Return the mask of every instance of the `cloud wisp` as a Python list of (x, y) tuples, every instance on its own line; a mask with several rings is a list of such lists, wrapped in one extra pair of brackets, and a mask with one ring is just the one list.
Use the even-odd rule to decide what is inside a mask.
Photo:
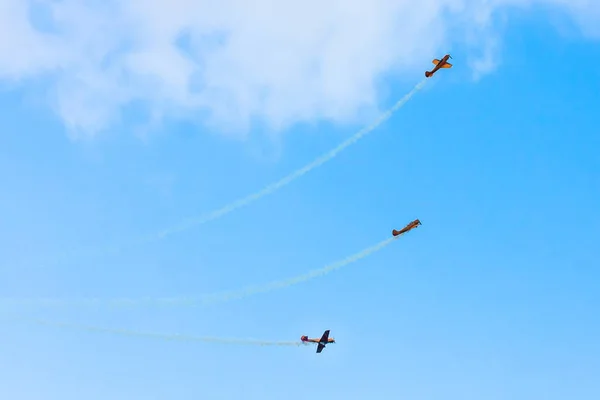
[(165, 2), (155, 0), (107, 1), (81, 0), (3, 0), (0, 4), (0, 80), (11, 85), (34, 88), (33, 93), (53, 109), (74, 137), (91, 137), (126, 120), (132, 114), (128, 107), (143, 104), (146, 119), (159, 123), (166, 117), (191, 119), (214, 131), (242, 137), (256, 124), (269, 131), (282, 132), (296, 123), (326, 121), (338, 124), (358, 123), (369, 113), (378, 109), (381, 99), (378, 83), (384, 77), (421, 73), (433, 56), (451, 46), (459, 49), (476, 73), (488, 72), (494, 69), (487, 57), (489, 45), (500, 46), (502, 33), (497, 17), (533, 8), (542, 13), (548, 8), (565, 12), (588, 36), (600, 35), (600, 3), (594, 0), (394, 0), (357, 1), (274, 0), (176, 0)]

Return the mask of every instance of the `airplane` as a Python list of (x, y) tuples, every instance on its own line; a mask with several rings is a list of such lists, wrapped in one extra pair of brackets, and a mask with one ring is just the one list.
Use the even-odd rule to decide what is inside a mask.
[(448, 63), (447, 60), (452, 57), (448, 54), (447, 54), (440, 60), (436, 59), (432, 60), (432, 63), (436, 66), (430, 71), (425, 71), (425, 76), (428, 78), (432, 76), (435, 72), (441, 68), (451, 68), (452, 64)]
[(415, 228), (419, 226), (420, 225), (422, 225), (419, 219), (416, 219), (400, 230), (393, 229), (392, 234), (394, 235), (392, 236), (397, 236), (407, 232), (410, 230)]
[(316, 353), (321, 353), (324, 348), (325, 348), (326, 344), (332, 343), (336, 343), (334, 338), (329, 338), (329, 336), (330, 330), (325, 330), (321, 338), (319, 339), (312, 339), (307, 337), (309, 336), (301, 336), (301, 341), (305, 343), (318, 343)]

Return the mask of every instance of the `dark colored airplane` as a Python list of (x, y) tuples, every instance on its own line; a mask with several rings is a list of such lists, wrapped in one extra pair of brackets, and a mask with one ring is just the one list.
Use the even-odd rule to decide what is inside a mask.
[(321, 353), (324, 348), (325, 348), (326, 344), (332, 343), (336, 343), (334, 338), (329, 338), (329, 336), (330, 330), (325, 330), (325, 331), (320, 339), (312, 339), (307, 337), (309, 336), (301, 336), (301, 341), (305, 343), (318, 343), (316, 353)]
[(451, 68), (452, 64), (448, 63), (447, 60), (452, 57), (448, 54), (447, 54), (440, 60), (436, 59), (432, 60), (432, 63), (436, 66), (430, 71), (426, 71), (424, 75), (428, 78), (432, 76), (437, 71), (441, 68)]
[(416, 219), (400, 230), (399, 231), (395, 229), (392, 232), (393, 236), (397, 236), (407, 232), (415, 228), (420, 225), (421, 225), (421, 223), (419, 219)]

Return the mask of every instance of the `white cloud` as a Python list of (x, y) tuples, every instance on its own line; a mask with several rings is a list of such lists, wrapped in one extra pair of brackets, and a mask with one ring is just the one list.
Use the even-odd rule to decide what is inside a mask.
[(300, 1), (278, 0), (0, 0), (0, 79), (25, 84), (34, 79), (44, 78), (43, 94), (72, 132), (91, 135), (108, 128), (120, 118), (121, 110), (130, 103), (144, 102), (154, 122), (164, 116), (197, 118), (220, 132), (243, 132), (256, 120), (277, 132), (297, 122), (313, 122), (321, 118), (337, 123), (355, 122), (355, 116), (378, 107), (377, 81), (385, 74), (420, 71), (427, 67), (431, 57), (449, 49), (451, 45), (466, 45), (473, 55), (482, 55), (469, 61), (477, 76), (495, 68), (489, 52), (499, 45), (500, 33), (493, 24), (494, 16), (510, 7), (548, 6), (568, 12), (587, 35), (600, 35), (600, 2), (595, 0), (309, 0)]

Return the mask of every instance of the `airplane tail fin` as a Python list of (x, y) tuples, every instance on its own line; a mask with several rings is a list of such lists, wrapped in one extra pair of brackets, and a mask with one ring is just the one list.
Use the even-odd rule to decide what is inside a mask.
[(425, 71), (425, 76), (428, 78), (433, 74), (429, 71)]
[(394, 228), (392, 232), (393, 236), (396, 236), (400, 234), (400, 231), (399, 231), (395, 229)]

